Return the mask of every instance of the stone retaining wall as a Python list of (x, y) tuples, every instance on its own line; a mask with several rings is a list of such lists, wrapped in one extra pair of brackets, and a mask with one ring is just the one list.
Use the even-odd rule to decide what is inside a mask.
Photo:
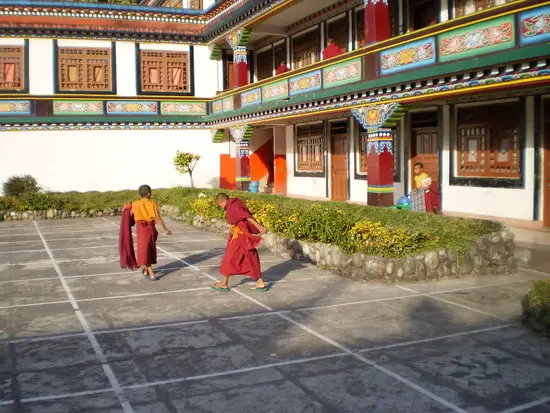
[[(369, 256), (359, 253), (351, 255), (345, 254), (339, 246), (285, 238), (269, 232), (263, 239), (263, 245), (270, 250), (284, 257), (312, 263), (331, 270), (345, 277), (357, 280), (373, 280), (393, 282), (433, 280), (473, 275), (488, 275), (514, 273), (518, 270), (514, 255), (515, 251), (514, 234), (507, 230), (480, 237), (472, 246), (471, 250), (459, 258), (454, 251), (445, 249), (424, 253), (411, 257), (396, 259)], [(192, 216), (189, 212), (183, 216), (178, 208), (164, 205), (162, 212), (173, 219), (185, 219), (197, 227), (224, 235), (229, 233), (229, 226), (224, 220), (207, 220), (199, 216)]]
[[(285, 238), (271, 233), (264, 236), (263, 246), (285, 258), (309, 262), (333, 271), (345, 277), (357, 280), (373, 280), (393, 282), (433, 280), (473, 275), (488, 275), (512, 273), (517, 272), (517, 263), (514, 257), (515, 249), (514, 234), (507, 230), (483, 236), (474, 242), (469, 252), (460, 257), (454, 251), (443, 249), (420, 254), (406, 258), (396, 259), (369, 256), (359, 253), (349, 255), (343, 252), (338, 246)], [(29, 220), (78, 218), (112, 216), (120, 215), (122, 208), (112, 208), (99, 211), (75, 212), (60, 211), (52, 209), (45, 211), (7, 212), (8, 220)], [(172, 219), (186, 221), (196, 227), (217, 233), (222, 236), (228, 234), (229, 226), (224, 220), (207, 220), (200, 216), (194, 216), (189, 212), (184, 214), (175, 206), (162, 206), (161, 211)]]

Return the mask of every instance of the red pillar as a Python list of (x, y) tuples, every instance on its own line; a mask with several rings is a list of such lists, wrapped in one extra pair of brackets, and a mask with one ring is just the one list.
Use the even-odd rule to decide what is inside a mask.
[[(364, 30), (365, 46), (386, 40), (390, 37), (390, 24), (388, 0), (364, 0)], [(372, 79), (378, 77), (378, 53), (372, 53), (365, 56), (366, 79)]]
[(368, 196), (367, 201), (369, 205), (386, 207), (394, 204), (393, 173), (393, 132), (388, 128), (381, 128), (375, 130), (369, 131), (367, 145)]
[(236, 189), (238, 190), (247, 191), (251, 179), (250, 168), (250, 161), (249, 140), (242, 140), (239, 142), (237, 142), (236, 149)]
[(364, 15), (365, 45), (385, 40), (390, 37), (390, 25), (388, 0), (364, 0)]
[(233, 68), (234, 72), (234, 87), (238, 87), (245, 86), (249, 84), (249, 77), (248, 62), (247, 51), (245, 47), (238, 46), (234, 50), (233, 60), (234, 60)]

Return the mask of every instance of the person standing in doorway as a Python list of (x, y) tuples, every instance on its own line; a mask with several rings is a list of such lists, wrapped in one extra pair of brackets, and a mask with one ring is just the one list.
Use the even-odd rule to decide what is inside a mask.
[(424, 190), (426, 212), (431, 213), (439, 213), (441, 206), (441, 199), (440, 195), (439, 190), (436, 183), (432, 181), (431, 177), (426, 173), (424, 171), (424, 166), (422, 162), (417, 162), (414, 167), (415, 179), (416, 188)]

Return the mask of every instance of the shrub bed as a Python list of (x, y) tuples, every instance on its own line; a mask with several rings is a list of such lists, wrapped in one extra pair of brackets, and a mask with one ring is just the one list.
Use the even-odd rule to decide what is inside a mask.
[[(451, 218), (411, 212), (334, 202), (319, 202), (268, 195), (225, 191), (242, 198), (258, 220), (272, 232), (286, 238), (336, 245), (348, 254), (358, 253), (391, 258), (399, 258), (437, 249), (455, 250), (459, 257), (471, 250), (473, 243), (481, 237), (502, 229), (500, 224), (486, 221)], [(60, 217), (63, 211), (66, 216), (88, 216), (90, 211), (103, 211), (107, 209), (121, 207), (124, 203), (136, 199), (135, 191), (121, 191), (117, 192), (57, 193), (32, 192), (16, 197), (0, 197), (0, 211), (15, 211), (15, 218), (22, 218), (24, 213), (31, 215), (28, 211), (51, 211), (49, 215), (44, 213), (44, 218)], [(224, 212), (215, 206), (214, 197), (218, 191), (186, 188), (154, 190), (153, 196), (160, 205), (172, 205), (193, 216), (199, 215), (208, 220), (224, 218)]]
[(523, 300), (523, 317), (524, 323), (536, 331), (547, 337), (550, 337), (550, 280), (535, 281), (532, 288)]

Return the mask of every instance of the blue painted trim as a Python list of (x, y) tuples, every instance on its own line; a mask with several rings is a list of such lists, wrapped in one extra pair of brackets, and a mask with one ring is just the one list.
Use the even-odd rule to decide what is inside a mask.
[[(291, 78), (289, 80), (289, 88), (288, 86), (290, 96), (294, 96), (316, 91), (321, 90), (322, 86), (322, 74), (320, 69), (314, 71), (305, 73)], [(306, 89), (301, 89), (297, 91), (291, 91), (291, 82), (299, 80), (306, 77), (311, 77), (317, 75), (321, 78), (318, 86), (311, 87)]]
[[(141, 115), (146, 116), (157, 115), (159, 110), (159, 103), (154, 101), (133, 101), (128, 100), (124, 101), (105, 101), (105, 113), (108, 115)], [(139, 104), (155, 104), (156, 108), (156, 112), (111, 112), (108, 110), (108, 106), (110, 103), (121, 104), (130, 104), (134, 103)]]
[(28, 111), (22, 112), (24, 111), (18, 112), (0, 112), (0, 116), (13, 116), (28, 115), (32, 114), (32, 102), (29, 100), (0, 100), (0, 104), (18, 104), (27, 103), (28, 105)]

